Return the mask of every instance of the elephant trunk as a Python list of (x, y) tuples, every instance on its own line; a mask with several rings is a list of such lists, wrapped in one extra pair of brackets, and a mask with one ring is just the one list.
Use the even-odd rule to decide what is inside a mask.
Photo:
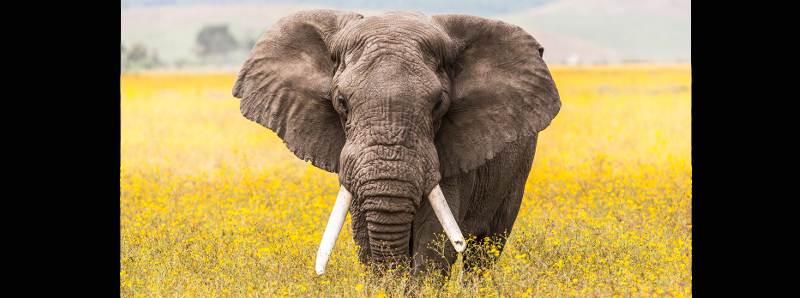
[(410, 255), (411, 228), (414, 215), (418, 206), (419, 200), (414, 198), (417, 193), (410, 190), (416, 188), (409, 183), (393, 180), (372, 183), (365, 186), (362, 192), (365, 196), (363, 206), (365, 217), (371, 258), (375, 263), (393, 266), (406, 261)]
[[(368, 222), (368, 233), (372, 260), (376, 263), (380, 263), (394, 265), (404, 262), (409, 257), (410, 251), (411, 224), (385, 224)], [(379, 216), (377, 212), (373, 213), (368, 213), (367, 216)]]

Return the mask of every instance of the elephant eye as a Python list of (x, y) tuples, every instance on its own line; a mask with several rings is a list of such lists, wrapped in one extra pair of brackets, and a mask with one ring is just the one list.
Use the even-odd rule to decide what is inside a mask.
[(346, 115), (349, 111), (349, 108), (345, 99), (343, 95), (339, 94), (337, 97), (337, 101), (338, 101), (342, 108), (342, 110)]
[(434, 106), (433, 111), (433, 115), (434, 119), (437, 119), (443, 116), (446, 112), (449, 107), (449, 98), (446, 92), (442, 92), (442, 94), (439, 98), (439, 99)]

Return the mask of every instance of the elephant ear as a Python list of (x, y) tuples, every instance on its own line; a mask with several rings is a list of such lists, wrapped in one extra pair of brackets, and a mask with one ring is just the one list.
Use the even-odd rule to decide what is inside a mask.
[(436, 141), (442, 175), (446, 177), (473, 170), (491, 159), (509, 144), (521, 138), (532, 136), (547, 127), (559, 111), (561, 104), (557, 90), (548, 68), (542, 58), (543, 49), (535, 39), (521, 28), (499, 21), (464, 15), (437, 15), (432, 18), (457, 45), (456, 55), (449, 65), (451, 69), (450, 108), (442, 118)]
[(274, 131), (294, 154), (304, 160), (309, 161), (315, 166), (331, 172), (338, 171), (339, 156), (345, 140), (344, 132), (338, 115), (334, 109), (329, 98), (330, 85), (334, 69), (334, 64), (327, 43), (328, 39), (346, 25), (349, 20), (362, 18), (360, 14), (327, 10), (312, 10), (299, 12), (280, 20), (269, 28), (255, 45), (239, 74), (233, 90), (233, 96), (241, 99), (240, 110), (245, 117)]

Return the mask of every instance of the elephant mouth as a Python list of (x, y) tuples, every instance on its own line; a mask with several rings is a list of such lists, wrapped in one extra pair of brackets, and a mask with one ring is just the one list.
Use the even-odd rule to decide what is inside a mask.
[[(326, 226), (317, 254), (316, 259), (315, 270), (318, 275), (324, 274), (326, 266), (343, 225), (349, 208), (352, 202), (353, 196), (344, 186), (340, 186), (339, 192)], [(457, 252), (463, 252), (465, 245), (465, 240), (447, 203), (438, 183), (427, 196), (433, 210), (451, 243)], [(401, 231), (396, 227), (382, 227), (378, 228), (373, 225), (372, 230), (380, 230), (386, 232), (374, 235), (380, 237), (384, 235), (389, 240), (405, 240), (410, 245), (411, 229), (406, 229), (408, 235), (398, 235), (392, 232)], [(409, 239), (399, 239), (396, 237), (409, 237)], [(380, 247), (371, 247), (371, 249), (380, 249)], [(410, 252), (410, 246), (407, 248)]]

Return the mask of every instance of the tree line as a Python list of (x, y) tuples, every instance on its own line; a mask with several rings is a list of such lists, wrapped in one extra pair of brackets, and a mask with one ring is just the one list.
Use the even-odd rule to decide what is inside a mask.
[[(193, 61), (183, 58), (177, 60), (173, 62), (173, 66), (180, 68), (193, 65), (228, 64), (237, 62), (234, 57), (230, 57), (233, 52), (240, 50), (250, 51), (255, 43), (255, 38), (246, 38), (241, 41), (237, 40), (231, 33), (228, 24), (210, 24), (202, 27), (196, 35), (195, 40), (194, 47), (191, 51), (200, 59)], [(151, 49), (142, 43), (134, 43), (128, 46), (121, 42), (121, 63), (122, 71), (138, 69), (153, 69), (168, 66), (159, 56), (157, 49)]]

